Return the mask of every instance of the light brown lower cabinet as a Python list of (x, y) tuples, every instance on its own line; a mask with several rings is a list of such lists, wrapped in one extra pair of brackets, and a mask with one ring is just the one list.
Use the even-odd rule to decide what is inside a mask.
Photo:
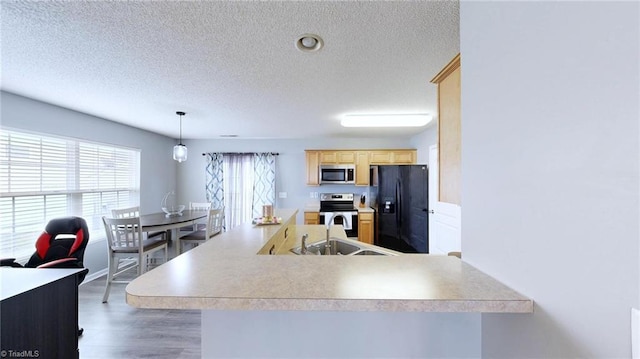
[(290, 234), (295, 231), (289, 227), (295, 226), (295, 216), (293, 216), (291, 220), (283, 225), (281, 229), (263, 246), (257, 254), (270, 255), (274, 255), (287, 253), (288, 249), (284, 244), (289, 237)]
[(369, 244), (373, 244), (374, 231), (373, 218), (373, 213), (364, 213), (360, 212), (358, 216), (358, 241)]
[(307, 225), (318, 225), (319, 223), (319, 212), (304, 212), (304, 224)]

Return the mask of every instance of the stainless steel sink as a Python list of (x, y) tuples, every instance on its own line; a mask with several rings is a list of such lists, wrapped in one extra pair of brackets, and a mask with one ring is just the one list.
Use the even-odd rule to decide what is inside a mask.
[[(330, 255), (348, 255), (352, 253), (361, 249), (359, 246), (353, 244), (348, 242), (341, 239), (332, 237), (329, 241), (330, 251)], [(320, 240), (307, 245), (307, 255), (325, 255), (326, 253), (325, 244), (326, 246), (326, 240)], [(301, 254), (301, 247), (297, 247), (290, 250), (296, 254)]]
[[(336, 238), (330, 238), (329, 242), (330, 250), (330, 255), (348, 255), (361, 249), (360, 247)], [(326, 241), (320, 241), (310, 245), (319, 249), (321, 255), (326, 255)]]
[(389, 255), (388, 253), (384, 253), (380, 251), (369, 250), (363, 249), (364, 250), (357, 251), (352, 254), (353, 255)]
[[(331, 237), (329, 241), (330, 249), (330, 255), (395, 255), (395, 254), (381, 250), (373, 249), (368, 247), (360, 246), (350, 241), (346, 241), (339, 238)], [(326, 254), (325, 250), (326, 240), (322, 240), (311, 243), (307, 246), (307, 255), (324, 255)], [(292, 252), (299, 255), (301, 251), (301, 247), (297, 247), (290, 250)]]

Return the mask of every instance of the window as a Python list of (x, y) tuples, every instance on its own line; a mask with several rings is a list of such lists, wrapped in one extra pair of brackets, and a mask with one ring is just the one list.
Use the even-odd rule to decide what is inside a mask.
[(251, 222), (252, 218), (253, 192), (254, 177), (253, 166), (253, 154), (230, 154), (224, 156), (223, 165), (224, 179), (223, 177), (224, 197), (225, 219), (225, 228), (230, 229), (235, 227), (241, 224)]
[(83, 217), (87, 222), (92, 240), (105, 237), (101, 217), (110, 213), (111, 209), (139, 205), (139, 150), (130, 149), (68, 138), (48, 136), (0, 128), (0, 257), (26, 258), (33, 253), (35, 241), (50, 219), (70, 215)]
[(225, 208), (225, 226), (227, 230), (261, 216), (263, 205), (275, 205), (275, 195), (276, 159), (277, 153), (207, 153), (207, 165), (205, 169), (206, 183), (206, 199), (212, 203), (213, 208)]

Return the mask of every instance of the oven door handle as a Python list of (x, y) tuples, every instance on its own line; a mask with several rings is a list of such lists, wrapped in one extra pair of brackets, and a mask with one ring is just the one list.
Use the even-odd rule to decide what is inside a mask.
[[(342, 212), (336, 211), (338, 212), (320, 212), (320, 224), (327, 224), (327, 221), (335, 214), (340, 214), (344, 217), (339, 219), (342, 219), (342, 224), (345, 230), (352, 230), (353, 226), (354, 216), (357, 218), (357, 212)], [(334, 225), (336, 218), (335, 216), (333, 220), (329, 225)], [(357, 219), (356, 221), (357, 224)]]

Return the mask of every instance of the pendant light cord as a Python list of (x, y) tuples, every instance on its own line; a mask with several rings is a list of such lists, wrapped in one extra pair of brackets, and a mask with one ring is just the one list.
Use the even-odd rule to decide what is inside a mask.
[(177, 111), (176, 114), (179, 115), (180, 119), (180, 134), (179, 145), (183, 146), (182, 141), (182, 118), (186, 113), (182, 111)]
[(180, 137), (179, 144), (182, 145), (182, 116), (184, 115), (180, 115)]

